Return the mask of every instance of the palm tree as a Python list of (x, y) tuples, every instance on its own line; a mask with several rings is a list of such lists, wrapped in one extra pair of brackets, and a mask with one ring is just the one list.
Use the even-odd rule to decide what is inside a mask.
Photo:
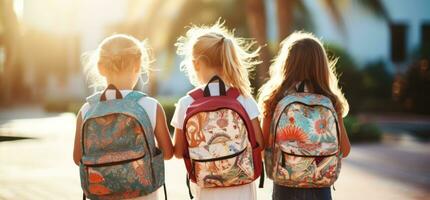
[[(278, 40), (280, 41), (291, 33), (295, 29), (306, 28), (306, 24), (312, 24), (311, 17), (310, 18), (311, 13), (307, 10), (306, 6), (302, 0), (276, 0), (277, 7), (278, 33)], [(266, 29), (264, 0), (249, 0), (247, 3), (248, 24), (252, 37), (256, 38), (260, 44), (266, 44), (267, 42)], [(332, 0), (320, 0), (318, 2), (323, 4), (326, 10), (332, 18), (341, 33), (345, 34), (346, 30), (342, 15), (338, 6), (338, 1)], [(359, 2), (369, 10), (388, 21), (390, 19), (383, 5), (380, 0), (364, 0)], [(256, 83), (261, 86), (261, 80), (263, 80), (267, 77), (267, 73), (269, 65), (269, 62), (265, 55), (270, 55), (267, 48), (263, 48), (262, 57), (263, 62), (259, 68), (258, 75), (260, 81)], [(295, 27), (295, 26), (299, 20), (294, 15), (294, 11), (298, 9), (302, 21), (301, 27)]]
[(1, 41), (0, 46), (3, 46), (5, 49), (5, 59), (4, 68), (2, 74), (2, 81), (3, 95), (3, 100), (5, 103), (10, 102), (13, 96), (12, 90), (13, 84), (12, 82), (16, 82), (16, 80), (13, 80), (16, 75), (16, 68), (18, 60), (19, 44), (19, 25), (17, 17), (13, 9), (13, 0), (0, 0), (0, 23), (3, 28), (2, 32), (0, 32), (2, 40)]
[(251, 36), (257, 40), (258, 45), (262, 47), (261, 52), (261, 58), (262, 62), (259, 67), (257, 67), (256, 74), (257, 79), (255, 81), (256, 88), (261, 85), (266, 80), (264, 80), (268, 75), (268, 68), (270, 64), (270, 59), (271, 55), (267, 45), (266, 21), (265, 6), (263, 0), (247, 0), (246, 3), (247, 22)]

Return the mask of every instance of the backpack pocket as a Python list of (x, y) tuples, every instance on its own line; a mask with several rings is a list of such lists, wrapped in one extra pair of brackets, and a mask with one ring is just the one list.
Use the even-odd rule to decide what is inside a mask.
[(85, 192), (89, 198), (96, 199), (116, 199), (131, 198), (146, 195), (148, 191), (153, 191), (153, 181), (151, 168), (149, 158), (147, 157), (142, 157), (140, 158), (121, 163), (114, 163), (94, 165), (81, 165), (81, 174), (83, 173), (86, 178), (84, 183), (82, 183)]
[(193, 164), (193, 171), (196, 176), (197, 184), (202, 187), (224, 187), (247, 184), (254, 180), (254, 170), (252, 152), (252, 148), (247, 147), (242, 150), (236, 153), (229, 155), (212, 159), (208, 159), (192, 160)]
[(338, 176), (340, 168), (340, 160), (337, 155), (323, 156), (303, 156), (290, 154), (279, 150), (279, 156), (277, 156), (276, 167), (274, 178), (275, 182), (285, 186), (291, 187), (310, 188), (328, 187), (332, 185), (336, 180)]

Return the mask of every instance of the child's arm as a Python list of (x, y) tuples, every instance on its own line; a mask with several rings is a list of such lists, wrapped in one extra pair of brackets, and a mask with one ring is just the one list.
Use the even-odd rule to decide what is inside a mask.
[(156, 124), (154, 133), (157, 141), (158, 147), (162, 150), (163, 154), (164, 160), (168, 160), (172, 158), (173, 154), (173, 147), (170, 136), (170, 133), (167, 126), (165, 114), (163, 107), (159, 104), (157, 105)]
[(74, 147), (73, 154), (73, 159), (76, 165), (78, 166), (82, 156), (81, 147), (81, 143), (82, 125), (82, 116), (81, 112), (79, 112), (77, 118), (76, 128), (75, 133)]
[(339, 124), (340, 138), (340, 149), (342, 153), (342, 157), (344, 158), (348, 156), (350, 152), (350, 148), (351, 148), (350, 142), (348, 137), (347, 132), (344, 125), (343, 118), (340, 114), (338, 117)]
[(174, 153), (175, 157), (180, 159), (183, 158), (183, 154), (185, 147), (185, 137), (183, 132), (182, 129), (176, 128), (175, 129), (174, 138), (175, 142), (174, 149)]
[(262, 129), (262, 133), (264, 141), (266, 147), (270, 145), (269, 143), (270, 129), (271, 119), (272, 121), (271, 117), (265, 117), (263, 118)]
[(254, 127), (255, 137), (257, 142), (261, 148), (262, 149), (264, 149), (264, 144), (262, 132), (260, 125), (260, 121), (259, 121), (258, 117), (257, 117), (252, 120), (253, 129)]

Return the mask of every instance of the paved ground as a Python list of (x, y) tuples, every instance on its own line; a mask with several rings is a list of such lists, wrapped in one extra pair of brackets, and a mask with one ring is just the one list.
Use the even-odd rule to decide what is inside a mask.
[[(32, 137), (28, 139), (0, 142), (0, 200), (75, 199), (81, 198), (81, 193), (77, 168), (72, 161), (73, 134), (75, 116), (69, 113), (48, 115), (36, 107), (10, 110), (0, 110), (0, 136), (9, 136)], [(407, 138), (400, 140), (394, 140), (381, 144), (353, 146), (352, 152), (349, 158), (345, 160), (339, 180), (335, 184), (336, 189), (333, 193), (334, 199), (420, 199), (427, 199), (430, 195), (430, 147), (427, 143), (421, 144)], [(187, 191), (184, 182), (184, 174), (185, 170), (182, 161), (175, 159), (166, 162), (166, 175), (169, 197), (171, 199), (187, 199)], [(258, 189), (259, 199), (270, 199), (271, 189), (271, 183), (267, 180), (265, 189)]]

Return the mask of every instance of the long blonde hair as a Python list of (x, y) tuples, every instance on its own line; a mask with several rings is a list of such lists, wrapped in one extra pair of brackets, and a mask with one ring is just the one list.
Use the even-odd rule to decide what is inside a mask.
[(211, 26), (193, 26), (187, 31), (185, 36), (179, 37), (176, 44), (178, 55), (184, 56), (184, 60), (180, 63), (180, 69), (188, 75), (191, 83), (195, 86), (199, 86), (203, 84), (198, 79), (193, 64), (193, 59), (204, 59), (212, 67), (221, 67), (220, 71), (223, 73), (219, 75), (227, 85), (237, 88), (243, 96), (252, 96), (252, 90), (249, 78), (249, 72), (256, 65), (260, 63), (256, 58), (258, 57), (259, 48), (253, 51), (251, 50), (256, 42), (248, 39), (234, 37), (234, 33), (226, 29), (220, 21)]
[(338, 79), (335, 70), (337, 59), (329, 59), (323, 46), (322, 42), (310, 33), (300, 32), (295, 32), (282, 41), (280, 51), (270, 68), (270, 79), (260, 88), (258, 101), (263, 110), (264, 117), (268, 117), (273, 112), (277, 104), (285, 95), (287, 91), (294, 91), (296, 84), (302, 81), (308, 81), (310, 89), (315, 93), (321, 94), (330, 98), (339, 114), (346, 116), (349, 110), (349, 106), (347, 101), (338, 85)]
[(141, 69), (141, 73), (147, 73), (149, 69), (150, 61), (148, 50), (146, 46), (146, 42), (142, 42), (132, 36), (123, 34), (115, 34), (104, 39), (99, 45), (95, 51), (84, 53), (82, 56), (82, 60), (84, 67), (84, 72), (87, 76), (87, 80), (90, 84), (89, 85), (96, 88), (106, 86), (106, 78), (100, 74), (97, 66), (101, 65), (111, 72), (119, 72), (129, 67), (139, 64)]

